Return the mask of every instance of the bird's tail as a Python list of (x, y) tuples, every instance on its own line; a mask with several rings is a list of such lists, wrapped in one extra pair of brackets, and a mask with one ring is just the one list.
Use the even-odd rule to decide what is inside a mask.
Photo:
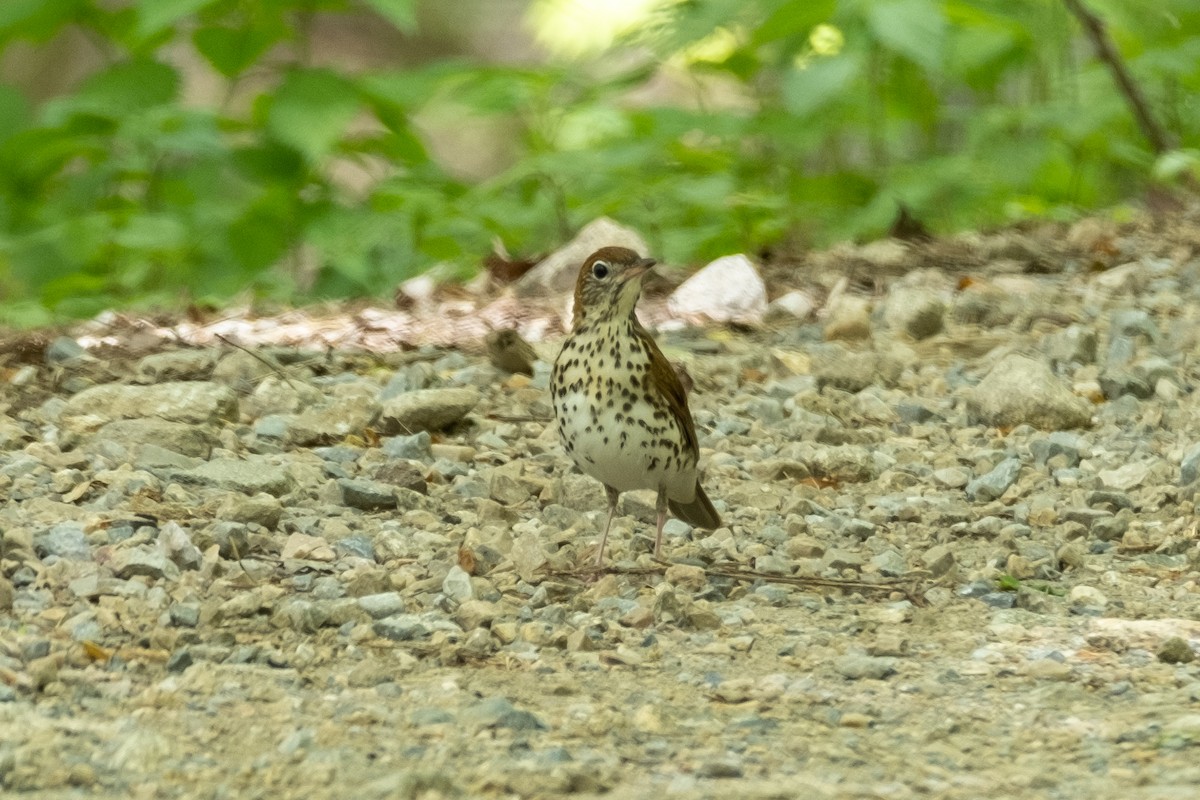
[(688, 503), (681, 503), (674, 501), (669, 501), (669, 507), (673, 515), (696, 528), (713, 529), (720, 527), (721, 523), (720, 516), (705, 493), (698, 480), (697, 482), (694, 499)]

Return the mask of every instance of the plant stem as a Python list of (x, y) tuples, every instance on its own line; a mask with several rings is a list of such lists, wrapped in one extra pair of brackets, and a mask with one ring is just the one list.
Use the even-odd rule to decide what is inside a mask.
[(1076, 16), (1096, 51), (1097, 55), (1108, 67), (1118, 87), (1130, 106), (1140, 128), (1156, 154), (1161, 154), (1171, 149), (1173, 145), (1170, 137), (1154, 118), (1140, 88), (1134, 81), (1112, 40), (1108, 35), (1104, 21), (1079, 0), (1063, 0), (1068, 10)]

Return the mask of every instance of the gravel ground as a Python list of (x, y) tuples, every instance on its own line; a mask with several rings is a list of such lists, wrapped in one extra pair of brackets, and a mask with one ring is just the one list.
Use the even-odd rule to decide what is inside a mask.
[(652, 561), (653, 494), (628, 493), (610, 539), (610, 570), (588, 572), (606, 508), (599, 484), (569, 470), (550, 424), (544, 361), (529, 376), (499, 371), (483, 355), (429, 347), (384, 356), (278, 348), (169, 350), (123, 361), (58, 338), (35, 359), (10, 358), (0, 375), (0, 789), (31, 797), (376, 798), (532, 797), (825, 798), (1189, 798), (1200, 784), (1200, 597), (1194, 501), (1199, 473), (1200, 238), (1193, 211), (1171, 217), (1119, 225), (1100, 219), (915, 245), (887, 242), (814, 254), (785, 280), (767, 270), (773, 303), (762, 325), (667, 330), (659, 340), (690, 371), (707, 488), (729, 526), (710, 533), (668, 523), (665, 565)]

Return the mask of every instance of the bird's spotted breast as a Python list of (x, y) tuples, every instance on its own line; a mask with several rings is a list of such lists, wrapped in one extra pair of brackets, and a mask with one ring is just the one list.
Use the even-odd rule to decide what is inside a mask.
[(565, 341), (552, 373), (551, 389), (554, 412), (564, 448), (582, 471), (619, 491), (666, 488), (671, 499), (687, 503), (694, 497), (696, 480), (696, 455), (682, 447), (683, 430), (665, 405), (649, 391), (650, 355), (631, 329), (622, 329), (632, 324), (622, 319), (611, 324), (578, 330)]

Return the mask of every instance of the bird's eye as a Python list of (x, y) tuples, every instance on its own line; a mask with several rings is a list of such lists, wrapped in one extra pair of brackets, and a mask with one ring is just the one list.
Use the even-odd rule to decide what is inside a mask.
[(610, 269), (609, 265), (606, 262), (598, 261), (593, 264), (592, 271), (593, 276), (597, 279), (604, 279), (609, 275)]

